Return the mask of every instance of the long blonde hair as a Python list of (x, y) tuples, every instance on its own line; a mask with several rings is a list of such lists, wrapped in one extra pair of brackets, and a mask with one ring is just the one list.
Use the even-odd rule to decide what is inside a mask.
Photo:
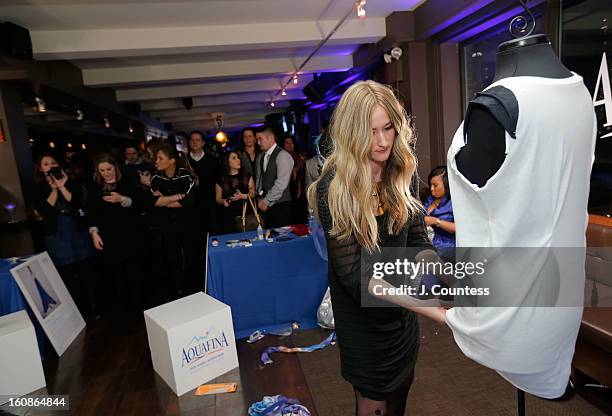
[(375, 191), (369, 158), (372, 145), (371, 116), (376, 106), (382, 107), (388, 115), (396, 134), (391, 153), (384, 169), (380, 197), (389, 213), (388, 230), (389, 234), (397, 234), (414, 215), (422, 208), (420, 202), (411, 195), (410, 187), (417, 163), (411, 147), (414, 137), (408, 116), (390, 88), (373, 81), (362, 81), (351, 86), (343, 95), (332, 117), (330, 128), (333, 150), (324, 163), (320, 177), (309, 187), (308, 194), (309, 206), (317, 213), (317, 185), (327, 175), (334, 175), (329, 185), (328, 202), (332, 223), (330, 236), (343, 240), (353, 235), (360, 245), (370, 251), (378, 248), (378, 229), (375, 206), (372, 202), (372, 196)]

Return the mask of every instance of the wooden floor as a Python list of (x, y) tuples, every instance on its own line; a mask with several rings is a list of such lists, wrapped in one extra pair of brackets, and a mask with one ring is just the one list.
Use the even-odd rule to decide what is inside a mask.
[[(71, 414), (82, 415), (172, 415), (231, 416), (246, 415), (249, 405), (267, 395), (281, 394), (297, 399), (310, 410), (313, 416), (351, 416), (354, 406), (352, 388), (339, 375), (339, 355), (337, 346), (307, 354), (272, 354), (274, 364), (267, 366), (261, 365), (260, 354), (269, 345), (304, 346), (319, 342), (331, 332), (321, 329), (298, 332), (288, 337), (268, 336), (254, 344), (238, 341), (240, 367), (211, 382), (238, 382), (237, 393), (206, 396), (195, 396), (192, 391), (178, 398), (152, 368), (144, 322), (121, 327), (114, 325), (108, 320), (101, 320), (95, 328), (89, 328), (79, 336), (59, 360), (48, 344), (44, 365), (48, 387), (34, 394), (66, 394), (70, 396)], [(500, 415), (516, 415), (515, 390), (501, 379), (496, 373), (465, 358), (455, 346), (449, 328), (438, 328), (429, 321), (424, 321), (421, 330), (421, 346), (414, 385), (408, 399), (407, 414), (418, 416), (446, 415), (461, 416)], [(542, 415), (551, 416), (566, 415), (603, 416), (604, 414), (578, 396), (565, 403), (549, 402), (527, 395), (527, 416)], [(0, 409), (18, 415), (40, 414), (30, 409), (9, 409), (5, 406)], [(68, 413), (58, 412), (39, 413), (63, 415)]]
[[(210, 382), (238, 382), (237, 393), (206, 396), (195, 396), (193, 391), (178, 398), (160, 377), (153, 370), (144, 322), (140, 322), (127, 328), (117, 328), (107, 320), (102, 320), (93, 328), (87, 328), (59, 359), (48, 344), (44, 367), (48, 387), (31, 395), (65, 394), (70, 396), (70, 413), (81, 415), (180, 415), (223, 416), (246, 415), (248, 407), (266, 395), (280, 394), (297, 399), (310, 410), (313, 416), (317, 414), (298, 359), (295, 355), (275, 354), (273, 365), (265, 366), (260, 362), (260, 354), (268, 346), (281, 344), (292, 346), (292, 337), (268, 336), (256, 344), (248, 344), (244, 340), (237, 343), (240, 367)], [(13, 409), (3, 406), (1, 410), (17, 415), (33, 414), (30, 409)], [(46, 415), (67, 413), (57, 411), (43, 413)], [(330, 332), (321, 330), (323, 336)]]

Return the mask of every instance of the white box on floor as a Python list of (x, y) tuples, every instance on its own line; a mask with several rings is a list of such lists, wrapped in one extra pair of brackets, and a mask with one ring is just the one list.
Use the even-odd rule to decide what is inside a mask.
[(26, 311), (22, 310), (17, 312), (6, 315), (0, 317), (0, 406), (8, 400), (8, 396), (23, 396), (46, 386), (46, 383), (34, 327)]
[(179, 396), (237, 367), (238, 363), (237, 352), (230, 307), (206, 294), (200, 292), (148, 310), (144, 313), (149, 345), (154, 369), (171, 388)]

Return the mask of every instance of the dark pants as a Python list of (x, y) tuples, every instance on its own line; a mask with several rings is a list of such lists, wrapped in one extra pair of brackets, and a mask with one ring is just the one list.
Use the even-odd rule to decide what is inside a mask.
[(120, 316), (129, 315), (135, 316), (141, 314), (144, 306), (142, 293), (144, 284), (144, 272), (142, 260), (141, 258), (116, 259), (109, 256), (104, 259), (107, 271), (112, 279), (114, 293), (110, 301), (119, 307), (114, 309), (115, 313), (120, 314)]
[(183, 248), (184, 234), (181, 232), (165, 231), (158, 230), (153, 233), (151, 243), (152, 247), (151, 257), (152, 267), (152, 271), (155, 281), (166, 289), (166, 298), (173, 300), (177, 299), (180, 295), (182, 291)]
[(292, 224), (292, 209), (291, 200), (286, 202), (277, 203), (270, 207), (264, 214), (264, 219), (266, 228), (274, 228), (281, 227)]
[(70, 264), (58, 265), (56, 267), (77, 307), (85, 319), (89, 320), (97, 315), (99, 311), (97, 306), (95, 275), (92, 265), (92, 260), (89, 259)]
[(187, 229), (185, 235), (185, 242), (184, 249), (185, 261), (187, 272), (186, 278), (183, 283), (183, 287), (187, 293), (194, 293), (203, 289), (205, 256), (206, 252), (206, 235), (208, 227), (204, 220), (201, 216), (193, 217)]

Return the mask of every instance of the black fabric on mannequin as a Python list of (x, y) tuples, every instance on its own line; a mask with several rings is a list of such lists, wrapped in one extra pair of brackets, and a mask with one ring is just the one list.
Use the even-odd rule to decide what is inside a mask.
[[(466, 132), (466, 144), (456, 156), (457, 168), (468, 180), (479, 187), (483, 187), (486, 183), (499, 169), (505, 159), (505, 130), (512, 134), (505, 120), (507, 115), (513, 116), (511, 111), (513, 96), (503, 93), (495, 94), (497, 102), (482, 98), (482, 94), (475, 97), (468, 107), (464, 123), (464, 128)], [(538, 34), (505, 42), (499, 45), (496, 57), (496, 74), (493, 82), (510, 77), (531, 76), (558, 79), (571, 77), (572, 73), (564, 66), (555, 54), (546, 35)], [(506, 116), (500, 109), (500, 103), (509, 112)], [(485, 91), (486, 96), (496, 88)]]

